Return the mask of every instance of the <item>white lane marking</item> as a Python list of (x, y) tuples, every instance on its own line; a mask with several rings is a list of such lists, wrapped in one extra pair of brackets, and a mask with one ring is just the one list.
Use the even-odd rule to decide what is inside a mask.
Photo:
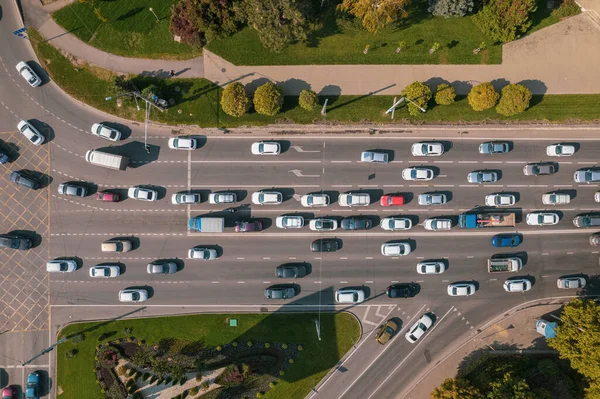
[(331, 163), (351, 163), (354, 161), (347, 161), (343, 160), (333, 161), (332, 159)]
[(500, 164), (504, 162), (500, 161), (484, 161), (481, 163), (486, 164)]
[[(232, 186), (231, 184), (227, 185), (217, 185), (211, 184), (209, 185), (193, 184), (189, 187), (194, 188), (231, 188)], [(320, 185), (307, 185), (287, 184), (283, 184), (283, 186), (291, 188), (313, 188), (320, 187)], [(264, 188), (264, 185), (242, 185), (236, 184), (235, 187), (244, 188)], [(280, 186), (278, 183), (274, 186)]]
[(445, 164), (451, 164), (455, 162), (453, 161), (434, 161), (434, 163)]
[(374, 282), (371, 280), (369, 280), (364, 282), (367, 284), (371, 284)]
[(548, 185), (529, 185), (529, 187), (534, 188), (541, 188), (548, 187)]
[(310, 163), (315, 164), (321, 163), (321, 160), (284, 160), (270, 161), (261, 159), (259, 160), (198, 160), (192, 160), (191, 163), (208, 164), (214, 163), (217, 164), (263, 164), (272, 164), (274, 165), (284, 163), (291, 164), (295, 163), (304, 164)]
[(507, 187), (514, 188), (524, 188), (529, 186), (527, 185), (507, 185)]
[(524, 164), (527, 162), (523, 161), (506, 161), (507, 164)]
[(478, 163), (478, 161), (458, 161), (459, 164), (474, 164)]

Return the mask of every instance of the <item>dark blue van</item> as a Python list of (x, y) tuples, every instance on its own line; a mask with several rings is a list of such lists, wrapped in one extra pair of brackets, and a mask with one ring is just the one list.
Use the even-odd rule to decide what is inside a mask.
[(495, 247), (517, 247), (522, 242), (519, 234), (513, 234), (509, 235), (497, 235), (492, 237), (492, 245)]

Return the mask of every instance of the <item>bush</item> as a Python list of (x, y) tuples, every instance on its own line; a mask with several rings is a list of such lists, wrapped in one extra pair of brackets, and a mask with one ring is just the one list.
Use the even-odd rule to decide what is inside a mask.
[(183, 376), (185, 377), (181, 377), (181, 379), (179, 381), (179, 385), (182, 385), (186, 383), (187, 381), (187, 377)]
[(500, 95), (497, 93), (491, 83), (487, 82), (479, 84), (473, 87), (469, 93), (467, 99), (473, 110), (478, 111), (483, 111), (488, 109), (496, 105)]
[(69, 359), (75, 357), (78, 353), (78, 349), (74, 348), (67, 351), (66, 351), (65, 355), (67, 359)]
[(298, 345), (297, 349), (299, 350), (297, 351), (302, 351), (303, 350), (303, 346), (302, 345)]
[(284, 349), (288, 349), (288, 344), (284, 343), (282, 345), (283, 350)]
[(269, 385), (270, 388), (274, 388), (276, 385), (276, 383), (274, 382), (270, 382)]
[(200, 384), (200, 388), (202, 391), (206, 391), (208, 390), (210, 386), (208, 382), (209, 381), (204, 381), (204, 382)]
[(127, 340), (128, 343), (132, 343), (134, 340), (134, 338), (132, 337), (128, 337)]
[(195, 0), (181, 0), (171, 6), (170, 32), (174, 35), (180, 36), (183, 43), (198, 47), (202, 46), (205, 42), (203, 35), (199, 32), (198, 23), (200, 18), (199, 11), (195, 4)]
[(251, 341), (247, 341), (247, 345), (248, 347), (252, 347), (253, 346), (253, 342)]
[(216, 350), (220, 352), (221, 350), (222, 352), (222, 348), (219, 344), (216, 348)]
[(474, 10), (474, 0), (429, 0), (428, 12), (435, 16), (442, 16), (446, 18), (453, 17), (463, 17)]
[(560, 19), (566, 18), (571, 16), (578, 15), (581, 11), (581, 9), (577, 3), (573, 0), (563, 0), (559, 7), (552, 11), (552, 15)]
[(73, 335), (70, 340), (74, 343), (77, 344), (81, 343), (85, 341), (85, 337), (84, 333), (78, 333), (74, 335)]
[(230, 344), (234, 347), (234, 348), (238, 346), (238, 342), (235, 341)]
[(487, 36), (496, 41), (505, 43), (515, 40), (528, 30), (532, 23), (529, 19), (529, 15), (537, 9), (536, 0), (513, 0), (509, 1), (501, 0), (493, 0), (483, 6), (482, 10), (473, 16), (472, 19), (476, 26)]
[(150, 378), (150, 373), (146, 372), (144, 374), (143, 372), (142, 379), (143, 381), (148, 380), (146, 379)]
[(282, 370), (280, 370), (279, 373), (280, 376), (284, 376), (285, 374), (286, 373)]
[(313, 110), (318, 104), (318, 98), (317, 93), (311, 90), (301, 90), (299, 97), (299, 103), (300, 107), (308, 111)]
[(456, 89), (452, 86), (443, 82), (442, 84), (438, 85), (436, 89), (435, 100), (438, 105), (449, 105), (454, 103), (456, 95)]
[(250, 101), (247, 95), (244, 85), (239, 82), (235, 82), (225, 87), (222, 94), (220, 103), (223, 110), (228, 115), (236, 117), (240, 117), (246, 113), (250, 107)]
[(199, 387), (197, 386), (190, 388), (189, 393), (192, 396), (194, 396), (198, 394), (199, 392)]
[(294, 359), (291, 358), (287, 361), (291, 364), (295, 363), (294, 362)]
[(257, 113), (268, 116), (274, 116), (280, 111), (283, 104), (283, 90), (271, 82), (267, 82), (256, 89), (253, 100), (255, 109)]
[(432, 96), (431, 90), (428, 86), (421, 82), (415, 81), (404, 88), (401, 95), (405, 97), (411, 101), (407, 101), (408, 110), (410, 115), (415, 116), (419, 115), (422, 112), (419, 107), (420, 107), (426, 110), (428, 105), (428, 103)]
[(153, 374), (150, 378), (149, 383), (152, 384), (158, 380), (158, 377), (154, 375)]
[(501, 91), (500, 101), (496, 107), (496, 111), (500, 114), (506, 116), (510, 116), (519, 114), (525, 111), (529, 106), (532, 95), (531, 91), (525, 86), (518, 84), (511, 84), (504, 87)]
[(242, 374), (246, 379), (252, 372), (250, 365), (243, 363), (241, 366), (242, 372)]
[(198, 383), (199, 382), (202, 380), (202, 375), (201, 373), (197, 373), (195, 377), (195, 379)]
[(129, 327), (125, 327), (122, 331), (123, 335), (128, 335), (132, 334), (133, 330), (133, 328)]
[(264, 344), (265, 348), (268, 348), (266, 349), (270, 348), (270, 342), (269, 344), (268, 342)]
[(122, 366), (117, 367), (117, 374), (120, 376), (125, 376), (127, 374), (128, 370), (124, 365), (120, 365)]
[(234, 14), (233, 0), (221, 0), (217, 1), (211, 0), (200, 0), (196, 2), (199, 12), (198, 26), (201, 36), (205, 36), (205, 41), (209, 42), (218, 37), (225, 37), (234, 33), (239, 29), (239, 21)]

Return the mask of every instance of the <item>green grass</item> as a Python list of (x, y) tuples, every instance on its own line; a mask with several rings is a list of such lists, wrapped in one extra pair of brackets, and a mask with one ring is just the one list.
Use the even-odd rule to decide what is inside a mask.
[[(291, 365), (275, 387), (269, 391), (265, 398), (304, 398), (308, 393), (352, 346), (358, 340), (360, 331), (354, 316), (346, 313), (321, 313), (321, 342), (317, 339), (314, 320), (318, 315), (305, 313), (283, 314), (236, 314), (184, 316), (71, 324), (61, 331), (59, 338), (71, 336), (85, 330), (86, 341), (77, 345), (69, 341), (58, 346), (57, 384), (64, 392), (59, 398), (64, 399), (84, 398), (88, 399), (103, 398), (95, 379), (94, 366), (95, 346), (99, 343), (97, 339), (103, 333), (116, 332), (110, 339), (123, 337), (122, 330), (126, 327), (133, 328), (132, 336), (144, 340), (150, 345), (158, 343), (161, 338), (171, 338), (190, 341), (203, 341), (208, 348), (234, 341), (244, 344), (249, 340), (274, 342), (303, 345), (303, 350), (293, 365)], [(67, 359), (65, 355), (66, 351), (75, 347), (80, 351), (73, 359)], [(226, 322), (226, 317), (238, 319), (238, 327), (232, 329)]]
[[(169, 29), (171, 5), (178, 0), (118, 0), (116, 1), (96, 1), (93, 7), (91, 2), (83, 2), (77, 1), (53, 14), (54, 20), (66, 30), (90, 45), (110, 53), (128, 57), (175, 59), (189, 59), (200, 55), (201, 51), (184, 44), (174, 42)], [(94, 13), (94, 8), (99, 9), (102, 17), (106, 18), (109, 22), (104, 22)], [(154, 15), (148, 9), (152, 8), (160, 20), (158, 24)]]

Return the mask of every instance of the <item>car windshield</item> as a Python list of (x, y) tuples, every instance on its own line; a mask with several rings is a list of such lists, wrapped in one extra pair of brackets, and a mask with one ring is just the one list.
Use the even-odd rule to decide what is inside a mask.
[(452, 287), (452, 291), (453, 295), (456, 295), (458, 291), (457, 287)]
[(393, 335), (394, 330), (389, 326), (388, 325), (385, 329), (385, 331), (386, 333), (391, 335), (392, 333)]
[(428, 328), (423, 324), (424, 323), (419, 322), (419, 328), (424, 331)]
[(413, 179), (417, 177), (417, 170), (413, 169), (412, 171), (411, 169), (411, 176)]
[(99, 275), (106, 276), (110, 276), (110, 272), (109, 268), (100, 268), (99, 273)]
[(426, 144), (423, 144), (421, 147), (421, 152), (425, 154), (427, 153), (429, 148), (431, 147)]
[(258, 149), (259, 147), (259, 152), (264, 152), (265, 150), (265, 145), (261, 143), (260, 145), (259, 143)]
[(591, 224), (591, 218), (588, 216), (586, 216), (582, 218), (582, 222), (583, 226), (591, 226), (592, 222)]
[(139, 300), (139, 294), (136, 292), (132, 292), (131, 294), (132, 300), (136, 301)]
[(591, 181), (592, 179), (592, 172), (590, 171), (586, 171), (585, 174), (585, 180), (587, 181)]
[(563, 149), (562, 146), (557, 146), (556, 149), (556, 154), (561, 154), (563, 153)]
[(333, 223), (330, 221), (321, 221), (317, 223), (317, 226), (320, 228), (326, 229), (330, 229), (333, 227)]
[(540, 167), (538, 166), (533, 166), (532, 171), (532, 173), (537, 174), (541, 173), (540, 172)]

